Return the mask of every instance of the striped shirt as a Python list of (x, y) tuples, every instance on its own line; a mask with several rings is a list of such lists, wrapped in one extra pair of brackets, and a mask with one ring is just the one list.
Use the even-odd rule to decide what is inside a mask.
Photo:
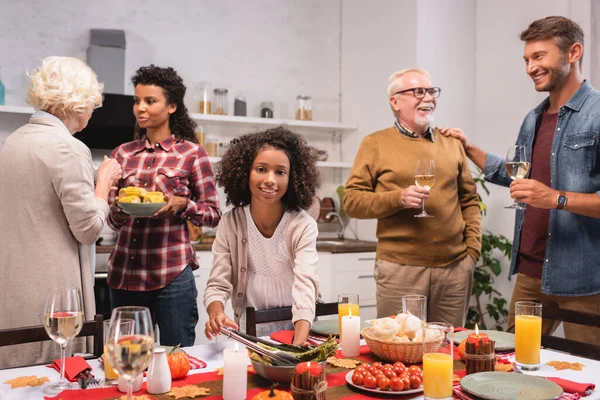
[[(114, 289), (141, 291), (157, 290), (170, 284), (184, 269), (191, 262), (194, 269), (198, 267), (195, 251), (190, 242), (186, 221), (202, 226), (213, 227), (217, 225), (221, 217), (212, 168), (204, 148), (197, 144), (171, 136), (152, 147), (145, 138), (124, 144), (113, 150), (111, 157), (117, 160), (123, 168), (123, 177), (119, 182), (119, 188), (131, 186), (142, 187), (149, 191), (160, 191), (169, 195), (187, 198), (187, 208), (178, 216), (167, 218), (131, 218), (122, 223), (116, 222), (111, 211), (107, 221), (109, 226), (118, 232), (118, 238), (114, 249), (109, 258), (108, 285)], [(109, 198), (109, 204), (114, 204), (115, 190)]]

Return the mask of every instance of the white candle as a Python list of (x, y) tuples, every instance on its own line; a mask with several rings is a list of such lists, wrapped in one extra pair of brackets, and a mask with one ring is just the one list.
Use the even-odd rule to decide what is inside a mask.
[(360, 316), (352, 316), (350, 309), (350, 315), (342, 317), (342, 330), (343, 334), (341, 339), (342, 355), (346, 357), (354, 357), (360, 355)]
[(224, 361), (223, 390), (223, 400), (239, 400), (246, 399), (247, 389), (247, 369), (248, 363), (247, 352), (245, 348), (239, 349), (237, 341), (234, 348), (228, 348), (223, 351)]

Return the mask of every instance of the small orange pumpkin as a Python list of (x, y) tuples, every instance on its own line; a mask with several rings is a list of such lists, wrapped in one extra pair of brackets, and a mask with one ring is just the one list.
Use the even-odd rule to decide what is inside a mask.
[(289, 393), (284, 391), (276, 390), (274, 389), (276, 385), (272, 385), (270, 389), (265, 391), (261, 392), (254, 396), (252, 400), (280, 400), (278, 399), (287, 400), (293, 400), (293, 396)]
[(190, 363), (186, 353), (182, 350), (176, 346), (167, 354), (167, 359), (172, 379), (176, 379), (181, 378), (186, 376), (190, 369)]

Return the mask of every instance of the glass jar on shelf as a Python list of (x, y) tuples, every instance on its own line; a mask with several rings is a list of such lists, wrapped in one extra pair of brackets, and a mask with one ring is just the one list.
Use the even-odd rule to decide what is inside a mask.
[(214, 105), (213, 114), (218, 115), (228, 115), (228, 90), (224, 88), (215, 88), (214, 91), (213, 101)]
[(260, 116), (263, 118), (274, 118), (274, 106), (272, 102), (265, 101), (267, 102), (262, 102), (260, 105)]
[(205, 149), (209, 157), (216, 157), (218, 153), (218, 142), (216, 138), (211, 136), (207, 136), (206, 139), (206, 144)]
[(211, 84), (208, 82), (202, 82), (197, 84), (197, 92), (198, 112), (202, 114), (211, 114), (212, 105), (211, 102)]
[(203, 125), (198, 125), (196, 130), (195, 135), (198, 141), (198, 144), (203, 147), (205, 147), (206, 143), (206, 137), (205, 130)]
[(247, 116), (247, 106), (246, 97), (243, 95), (237, 95), (234, 100), (234, 116)]
[(296, 101), (297, 104), (296, 109), (296, 120), (301, 120), (312, 121), (312, 101), (310, 95), (298, 95)]

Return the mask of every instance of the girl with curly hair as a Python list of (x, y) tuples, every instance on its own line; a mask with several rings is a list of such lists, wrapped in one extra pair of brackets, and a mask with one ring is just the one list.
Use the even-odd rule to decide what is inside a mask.
[(159, 327), (161, 344), (191, 346), (195, 341), (195, 327), (198, 321), (197, 292), (192, 270), (198, 268), (196, 253), (190, 242), (187, 221), (199, 226), (216, 227), (221, 215), (212, 169), (205, 150), (197, 144), (194, 133), (195, 123), (191, 119), (183, 102), (186, 89), (182, 79), (173, 68), (163, 68), (152, 65), (137, 70), (132, 79), (135, 89), (133, 110), (137, 123), (137, 139), (117, 147), (111, 154), (122, 166), (124, 173), (118, 187), (134, 186), (164, 193), (166, 204), (150, 218), (133, 218), (124, 213), (113, 203), (107, 224), (118, 232), (117, 242), (109, 260), (108, 280), (112, 306), (141, 305), (149, 308), (155, 322)]
[[(233, 140), (217, 167), (216, 182), (225, 189), (228, 203), (236, 207), (225, 215), (219, 226), (213, 248), (214, 261), (204, 294), (204, 301), (209, 318), (204, 331), (209, 340), (217, 334), (222, 326), (245, 330), (245, 308), (265, 309), (292, 306), (292, 322), (262, 324), (257, 327), (257, 335), (262, 336), (281, 329), (293, 328), (295, 332), (293, 344), (305, 344), (315, 313), (315, 305), (318, 294), (316, 238), (318, 233), (316, 221), (304, 211), (310, 206), (319, 183), (319, 175), (316, 165), (316, 152), (298, 135), (280, 126), (263, 132), (248, 134)], [(234, 321), (224, 313), (224, 306), (231, 297), (234, 313)]]

